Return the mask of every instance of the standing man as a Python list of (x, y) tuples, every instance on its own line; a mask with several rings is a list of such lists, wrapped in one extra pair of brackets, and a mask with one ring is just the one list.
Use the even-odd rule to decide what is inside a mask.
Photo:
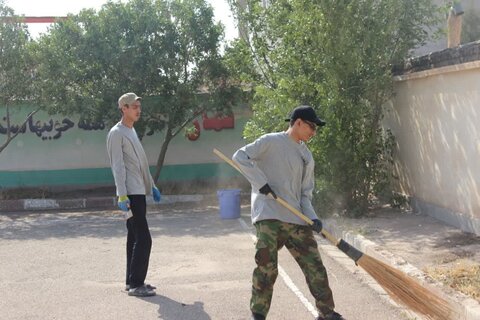
[(155, 296), (155, 287), (144, 283), (147, 274), (152, 241), (146, 217), (146, 195), (153, 194), (154, 202), (159, 202), (161, 198), (160, 192), (155, 185), (150, 173), (148, 161), (144, 150), (133, 126), (140, 119), (141, 109), (141, 98), (134, 93), (126, 93), (119, 98), (118, 107), (122, 115), (121, 121), (112, 127), (107, 137), (107, 149), (115, 182), (118, 199), (118, 207), (125, 212), (127, 231), (127, 246), (126, 288), (129, 296)]
[[(318, 218), (311, 203), (314, 186), (314, 158), (305, 143), (315, 135), (317, 127), (325, 125), (324, 121), (318, 118), (313, 108), (309, 106), (299, 106), (293, 110), (289, 119), (289, 128), (284, 132), (266, 134), (235, 152), (233, 158), (252, 185), (252, 203), (251, 214), (252, 222), (256, 229), (257, 238), (255, 259), (256, 265), (253, 274), (250, 308), (252, 313), (252, 320), (265, 320), (270, 307), (274, 284), (278, 274), (278, 251), (285, 245), (297, 262), (305, 275), (309, 289), (315, 300), (320, 315), (316, 320), (345, 320), (342, 316), (334, 311), (334, 304), (332, 292), (329, 286), (326, 270), (323, 265), (312, 229), (318, 233), (322, 230), (322, 224)], [(277, 195), (315, 222), (311, 227), (276, 201)]]

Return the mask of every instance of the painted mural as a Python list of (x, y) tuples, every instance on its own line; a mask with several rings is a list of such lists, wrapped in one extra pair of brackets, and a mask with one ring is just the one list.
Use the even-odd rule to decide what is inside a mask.
[[(107, 185), (113, 183), (113, 181), (105, 148), (106, 136), (110, 128), (103, 122), (90, 122), (82, 119), (78, 116), (49, 115), (41, 112), (36, 113), (25, 125), (21, 126), (26, 116), (34, 108), (27, 106), (16, 106), (12, 109), (10, 130), (14, 133), (21, 132), (0, 155), (0, 188), (9, 188), (33, 186), (64, 185)], [(168, 181), (175, 180), (192, 180), (212, 177), (225, 174), (236, 175), (212, 153), (213, 148), (217, 148), (230, 155), (244, 143), (242, 136), (244, 126), (250, 116), (250, 110), (246, 108), (236, 108), (231, 115), (203, 114), (196, 118), (184, 135), (180, 134), (173, 139), (169, 146), (160, 180)], [(156, 163), (163, 138), (163, 133), (147, 133), (142, 139), (151, 167)], [(1, 117), (0, 122), (0, 142), (5, 139), (7, 131), (6, 117)], [(0, 108), (0, 115), (5, 115), (4, 109)]]

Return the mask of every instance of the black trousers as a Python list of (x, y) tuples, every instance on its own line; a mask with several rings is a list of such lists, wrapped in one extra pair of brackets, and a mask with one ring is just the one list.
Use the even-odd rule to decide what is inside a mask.
[(143, 285), (147, 274), (152, 243), (152, 241), (146, 217), (146, 199), (145, 195), (128, 195), (130, 202), (130, 206), (133, 216), (127, 220), (126, 225), (128, 231), (126, 248), (127, 254), (126, 282), (132, 289)]

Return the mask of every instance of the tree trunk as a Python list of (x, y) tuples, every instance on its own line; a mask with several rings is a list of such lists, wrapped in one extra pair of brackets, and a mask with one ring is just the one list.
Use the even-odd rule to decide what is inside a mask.
[(162, 144), (161, 150), (157, 160), (156, 169), (155, 173), (153, 178), (155, 183), (157, 183), (164, 163), (165, 158), (169, 143), (173, 139), (174, 135), (172, 133), (173, 129), (170, 125), (170, 122), (167, 126), (167, 130), (166, 131), (164, 140)]
[(161, 149), (158, 159), (157, 158), (156, 170), (153, 178), (155, 183), (157, 183), (162, 169), (168, 146), (171, 141), (176, 135), (180, 133), (185, 126), (196, 118), (200, 114), (204, 113), (206, 108), (201, 108), (198, 112), (194, 114), (186, 120), (176, 129), (172, 126), (170, 122), (168, 122), (164, 140)]

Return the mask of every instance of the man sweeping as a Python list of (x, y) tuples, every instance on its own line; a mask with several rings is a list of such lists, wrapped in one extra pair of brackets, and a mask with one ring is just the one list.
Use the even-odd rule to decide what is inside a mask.
[[(315, 300), (319, 315), (316, 320), (345, 320), (342, 316), (334, 311), (334, 304), (332, 292), (329, 286), (326, 270), (322, 262), (312, 230), (320, 233), (322, 225), (315, 212), (311, 202), (314, 185), (314, 158), (305, 143), (315, 135), (317, 127), (325, 126), (325, 121), (319, 119), (311, 106), (299, 106), (293, 110), (289, 118), (289, 127), (286, 131), (267, 134), (236, 151), (232, 159), (236, 162), (252, 185), (252, 197), (251, 218), (256, 230), (257, 241), (255, 258), (256, 266), (253, 273), (250, 308), (252, 313), (252, 320), (265, 320), (270, 307), (273, 291), (273, 287), (278, 274), (278, 250), (285, 246), (296, 260), (305, 275), (309, 289)], [(315, 222), (311, 227), (276, 201), (277, 195)]]
[(146, 195), (153, 194), (154, 202), (159, 202), (161, 198), (160, 192), (155, 185), (150, 173), (148, 161), (144, 150), (133, 126), (139, 120), (141, 113), (141, 98), (134, 93), (126, 93), (118, 99), (118, 107), (122, 115), (121, 121), (112, 127), (107, 137), (107, 149), (115, 182), (118, 199), (118, 207), (125, 212), (127, 231), (127, 251), (126, 286), (129, 296), (138, 296), (143, 297), (155, 295), (155, 287), (144, 283), (147, 274), (152, 243), (151, 237), (146, 217)]

